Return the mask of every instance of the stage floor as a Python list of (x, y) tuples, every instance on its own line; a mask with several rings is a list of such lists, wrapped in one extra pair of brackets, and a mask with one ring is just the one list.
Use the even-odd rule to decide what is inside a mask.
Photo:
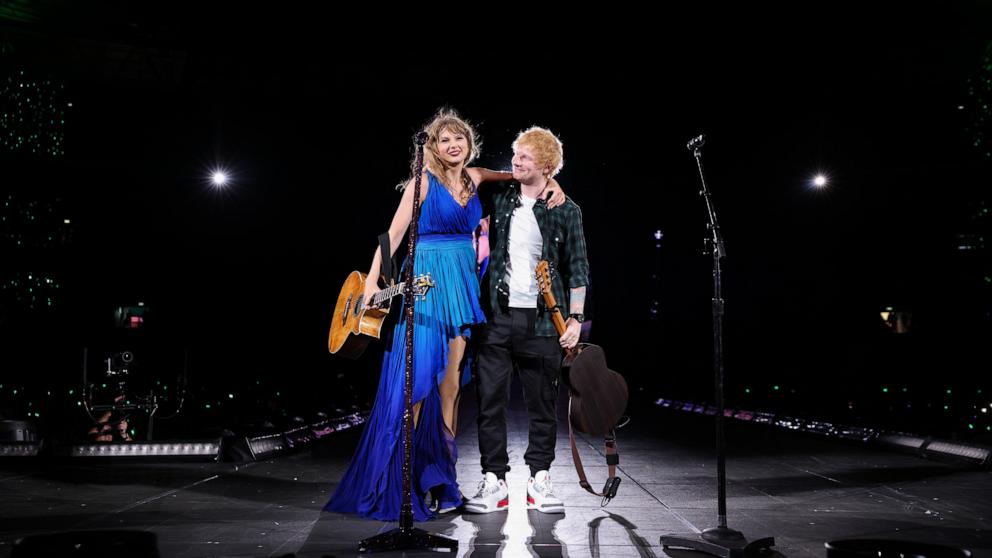
[[(133, 463), (69, 460), (41, 462), (18, 460), (0, 462), (0, 557), (9, 556), (17, 537), (66, 530), (129, 529), (154, 531), (163, 557), (238, 556), (354, 556), (358, 541), (396, 526), (320, 511), (346, 467), (358, 436), (354, 430), (305, 453), (244, 465), (217, 463)], [(992, 557), (992, 478), (989, 471), (933, 462), (865, 446), (732, 421), (727, 428), (732, 447), (728, 461), (728, 524), (751, 538), (775, 536), (777, 554), (788, 556), (825, 556), (824, 541), (851, 538), (886, 538), (946, 544), (971, 549), (977, 558)], [(552, 479), (568, 510), (562, 515), (546, 515), (525, 509), (526, 466), (521, 461), (526, 444), (526, 415), (516, 391), (509, 416), (511, 505), (509, 511), (481, 516), (455, 513), (417, 526), (459, 540), (458, 556), (539, 556), (602, 557), (686, 555), (685, 551), (662, 549), (658, 539), (662, 534), (695, 532), (716, 525), (716, 481), (711, 418), (647, 408), (620, 435), (622, 482), (617, 499), (606, 508), (579, 487), (569, 452), (567, 430), (560, 428)], [(460, 419), (458, 470), (464, 492), (473, 492), (480, 475), (472, 398), (466, 396)], [(581, 452), (591, 483), (599, 488), (605, 478), (601, 441), (582, 439)]]

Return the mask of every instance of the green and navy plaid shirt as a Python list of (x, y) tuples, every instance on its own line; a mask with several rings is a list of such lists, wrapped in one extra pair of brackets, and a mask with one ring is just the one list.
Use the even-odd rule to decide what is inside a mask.
[[(552, 290), (564, 318), (568, 319), (570, 289), (589, 285), (589, 268), (580, 207), (569, 198), (564, 205), (549, 210), (544, 200), (538, 200), (534, 206), (533, 211), (543, 237), (542, 259), (549, 261), (552, 272)], [(506, 279), (509, 256), (509, 228), (513, 212), (519, 204), (520, 184), (514, 183), (508, 187), (495, 192), (489, 200), (483, 199), (485, 215), (490, 216), (489, 231), (490, 259), (482, 287), (483, 309), (490, 318), (508, 307), (509, 288)], [(542, 296), (538, 295), (537, 305), (538, 315), (535, 325), (535, 336), (558, 336)]]

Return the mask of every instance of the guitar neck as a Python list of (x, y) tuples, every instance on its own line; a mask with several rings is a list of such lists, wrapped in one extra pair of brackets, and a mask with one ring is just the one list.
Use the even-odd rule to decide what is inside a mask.
[(377, 305), (402, 293), (405, 286), (405, 282), (401, 282), (399, 283), (381, 290), (374, 295), (372, 305)]
[(546, 307), (551, 309), (551, 316), (556, 330), (559, 336), (563, 335), (566, 329), (565, 321), (558, 306), (553, 293), (550, 289), (542, 289), (542, 293)]

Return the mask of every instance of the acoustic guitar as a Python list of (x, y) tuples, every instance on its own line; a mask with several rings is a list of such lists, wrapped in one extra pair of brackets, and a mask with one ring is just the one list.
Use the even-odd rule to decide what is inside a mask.
[[(619, 461), (614, 430), (625, 412), (628, 399), (628, 388), (623, 376), (608, 368), (603, 348), (593, 344), (578, 344), (575, 348), (567, 350), (562, 365), (569, 391), (569, 433), (573, 460), (582, 487), (592, 494), (602, 497), (604, 507), (616, 494), (621, 479), (615, 475), (615, 468)], [(601, 493), (594, 491), (587, 481), (574, 439), (573, 429), (590, 435), (604, 436), (609, 477)], [(551, 318), (560, 337), (566, 330), (565, 320), (552, 291), (552, 268), (545, 259), (538, 263), (535, 272), (538, 284), (546, 306), (552, 313)]]
[[(369, 308), (365, 308), (364, 295), (367, 275), (358, 271), (354, 271), (349, 274), (338, 296), (329, 332), (328, 349), (330, 353), (356, 359), (363, 353), (371, 339), (379, 339), (383, 323), (389, 312), (389, 303), (392, 298), (404, 293), (405, 281), (381, 290), (375, 294)], [(435, 286), (429, 274), (414, 277), (413, 290), (414, 296), (424, 299), (430, 289)]]
[[(589, 344), (579, 344), (573, 349), (567, 351), (563, 364), (567, 374), (567, 383), (570, 389), (571, 422), (577, 431), (592, 435), (604, 435), (615, 427), (625, 412), (628, 396), (627, 384), (620, 374), (608, 368), (603, 349), (597, 345)], [(541, 260), (536, 269), (537, 280), (547, 308), (551, 309), (553, 322), (559, 335), (563, 334), (566, 328), (562, 313), (558, 306), (551, 288), (551, 270), (547, 261)]]

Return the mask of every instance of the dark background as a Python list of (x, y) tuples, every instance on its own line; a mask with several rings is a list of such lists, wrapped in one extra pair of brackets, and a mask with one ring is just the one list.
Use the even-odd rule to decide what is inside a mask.
[[(725, 353), (728, 403), (857, 424), (971, 437), (987, 429), (990, 284), (988, 189), (992, 168), (985, 139), (992, 113), (992, 9), (987, 2), (950, 3), (929, 14), (894, 4), (866, 9), (823, 4), (796, 11), (679, 14), (579, 13), (570, 25), (533, 13), (382, 28), (381, 20), (294, 7), (246, 16), (230, 6), (176, 10), (126, 2), (78, 3), (0, 2), (0, 80), (40, 82), (64, 112), (64, 125), (46, 117), (58, 109), (18, 108), (11, 89), (1, 102), (10, 114), (42, 116), (29, 123), (8, 121), (4, 136), (29, 138), (0, 149), (0, 187), (4, 201), (0, 322), (0, 398), (8, 419), (38, 412), (69, 422), (86, 346), (91, 369), (114, 350), (135, 350), (143, 380), (169, 383), (188, 362), (188, 415), (217, 424), (260, 408), (294, 414), (367, 403), (375, 391), (381, 348), (354, 362), (328, 356), (324, 346), (333, 302), (347, 272), (367, 268), (377, 234), (386, 230), (400, 196), (392, 187), (408, 174), (413, 134), (441, 106), (455, 107), (483, 136), (482, 167), (507, 169), (516, 132), (535, 124), (555, 130), (565, 144), (565, 166), (558, 179), (583, 210), (592, 269), (592, 340), (606, 347), (611, 367), (623, 373), (641, 402), (661, 397), (711, 400), (711, 260), (701, 253), (707, 222), (694, 160), (684, 144), (699, 132), (708, 135), (704, 162), (727, 244)], [(140, 302), (148, 308), (146, 327), (134, 332), (113, 328), (113, 310)], [(913, 314), (909, 333), (897, 334), (879, 318), (885, 307)], [(233, 175), (229, 187), (215, 190), (207, 179), (218, 165)], [(56, 279), (25, 292), (28, 275)], [(31, 152), (63, 137), (61, 153)], [(824, 190), (809, 187), (817, 171), (831, 179)], [(497, 31), (473, 23), (506, 21)]]

